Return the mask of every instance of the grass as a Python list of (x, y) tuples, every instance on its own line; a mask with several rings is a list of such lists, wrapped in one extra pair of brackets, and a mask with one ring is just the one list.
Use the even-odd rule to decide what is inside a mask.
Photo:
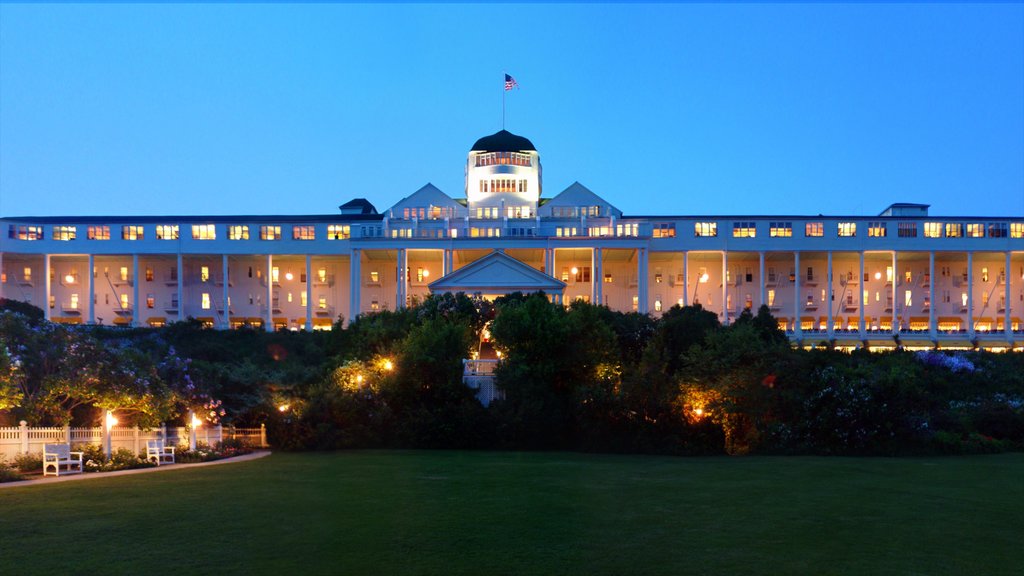
[(41, 574), (866, 574), (870, 575), (1019, 574), (1024, 558), (1024, 454), (947, 458), (681, 458), (550, 453), (382, 452), (275, 454), (262, 460), (222, 466), (0, 490), (0, 573)]

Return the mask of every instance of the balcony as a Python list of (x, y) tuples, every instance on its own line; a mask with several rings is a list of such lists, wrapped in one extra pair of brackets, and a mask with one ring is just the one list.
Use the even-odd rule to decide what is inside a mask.
[(317, 287), (323, 287), (334, 286), (335, 282), (335, 278), (333, 274), (329, 274), (322, 277), (322, 278), (318, 276), (314, 278), (313, 286)]
[(168, 313), (177, 313), (179, 309), (179, 303), (175, 299), (171, 301), (165, 301), (163, 305), (163, 309)]
[(81, 315), (81, 310), (78, 302), (63, 302), (61, 305), (61, 309), (64, 314)]
[(168, 274), (164, 275), (164, 281), (165, 285), (170, 286), (176, 286), (178, 282), (178, 276), (175, 272), (174, 274)]
[(314, 315), (320, 317), (334, 317), (334, 306), (327, 306), (325, 307), (317, 307), (314, 311)]

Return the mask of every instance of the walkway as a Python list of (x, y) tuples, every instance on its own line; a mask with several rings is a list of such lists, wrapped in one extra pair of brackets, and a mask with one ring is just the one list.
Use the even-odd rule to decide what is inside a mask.
[(155, 467), (115, 471), (111, 472), (93, 472), (79, 473), (55, 477), (50, 476), (20, 481), (0, 483), (0, 489), (33, 485), (40, 485), (64, 482), (78, 481), (99, 478), (108, 478), (118, 476), (152, 473), (170, 470), (177, 470), (236, 463), (258, 459), (270, 455), (272, 451), (257, 451), (249, 454), (207, 462), (184, 464), (172, 464)]

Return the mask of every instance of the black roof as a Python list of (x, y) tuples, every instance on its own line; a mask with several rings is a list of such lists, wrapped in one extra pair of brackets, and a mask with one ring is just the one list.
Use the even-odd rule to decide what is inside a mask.
[(476, 142), (470, 150), (474, 151), (499, 152), (537, 151), (530, 140), (524, 137), (513, 134), (505, 130), (502, 130), (494, 134), (480, 138)]
[(378, 214), (376, 209), (366, 198), (356, 198), (339, 206), (339, 209), (343, 212), (347, 213), (370, 214)]

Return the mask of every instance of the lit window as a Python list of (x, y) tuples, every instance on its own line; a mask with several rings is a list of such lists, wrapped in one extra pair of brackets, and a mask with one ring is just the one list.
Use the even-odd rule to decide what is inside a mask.
[(1010, 224), (1010, 238), (1024, 238), (1024, 222), (1015, 222)]
[(320, 296), (318, 299), (318, 308), (322, 310), (326, 310), (327, 308), (327, 300), (325, 296)]
[(53, 226), (52, 239), (63, 241), (68, 241), (75, 240), (77, 236), (77, 228), (74, 226)]
[(260, 227), (260, 240), (280, 240), (282, 236), (281, 231), (281, 226), (265, 225)]
[(9, 225), (9, 238), (21, 240), (40, 240), (44, 238), (43, 226), (23, 226)]
[(150, 293), (151, 294), (147, 294), (146, 301), (146, 305), (148, 309), (153, 309), (155, 306), (155, 298), (154, 294)]
[(198, 224), (196, 225), (192, 225), (192, 239), (197, 240), (216, 240), (216, 229), (214, 224)]
[(756, 236), (756, 226), (754, 222), (734, 222), (733, 229), (733, 237), (744, 238), (752, 238)]
[(304, 225), (302, 226), (293, 226), (293, 240), (315, 240), (315, 227), (310, 225)]
[(942, 237), (942, 224), (938, 222), (924, 222), (924, 237), (929, 238), (938, 238)]
[(662, 310), (662, 301), (659, 297), (655, 299), (654, 308), (656, 312), (661, 312)]
[(153, 268), (149, 267), (148, 266), (145, 270), (145, 280), (148, 282), (152, 282), (154, 279), (154, 273)]
[(985, 237), (985, 225), (981, 223), (969, 223), (966, 225), (967, 233), (967, 237), (974, 238), (980, 238)]
[(202, 266), (200, 272), (200, 278), (201, 282), (205, 282), (209, 281), (210, 275), (209, 266)]
[(960, 223), (946, 223), (945, 228), (945, 236), (948, 238), (956, 238), (963, 237), (963, 225)]
[(109, 226), (89, 226), (87, 230), (87, 239), (92, 240), (110, 240), (110, 230)]
[(912, 291), (910, 290), (906, 290), (905, 293), (905, 307), (911, 307), (912, 305)]
[(917, 237), (917, 224), (914, 222), (898, 222), (898, 237), (904, 238), (913, 237)]
[(613, 283), (613, 275), (610, 273), (605, 273), (604, 276), (604, 280), (603, 278), (604, 283)]
[(792, 237), (792, 222), (770, 222), (770, 237)]
[(852, 237), (856, 236), (856, 222), (839, 222), (838, 225), (838, 236), (843, 237)]
[(124, 225), (122, 228), (122, 239), (127, 240), (142, 240), (144, 237), (144, 231), (142, 226), (132, 225)]
[(317, 280), (321, 283), (327, 283), (327, 268), (319, 268), (317, 271)]
[(767, 294), (768, 302), (768, 306), (772, 308), (775, 304), (775, 298), (776, 294), (774, 289), (768, 289)]
[(130, 306), (129, 298), (127, 293), (120, 294), (120, 307), (125, 310), (129, 310)]
[(350, 238), (350, 225), (328, 225), (327, 238), (330, 240), (342, 240)]
[(371, 271), (370, 274), (370, 279), (371, 283), (379, 283), (379, 272), (375, 271)]
[(207, 310), (211, 309), (211, 301), (209, 293), (202, 293), (201, 298), (201, 305), (202, 309)]
[(124, 266), (119, 268), (119, 277), (122, 282), (127, 282), (129, 275), (129, 271), (128, 267)]
[(877, 222), (869, 222), (868, 229), (868, 237), (887, 237), (887, 226), (885, 222)]
[(249, 240), (250, 235), (249, 232), (249, 227), (246, 225), (232, 225), (228, 227), (229, 237), (230, 240)]
[(670, 238), (675, 237), (675, 223), (656, 223), (653, 228), (653, 232), (652, 234), (653, 238)]
[[(616, 236), (620, 237), (625, 236), (634, 237), (638, 236), (638, 231), (639, 225), (636, 223), (629, 223), (625, 224), (616, 224)], [(607, 230), (603, 226), (600, 230)]]
[(822, 237), (824, 234), (824, 227), (822, 222), (809, 222), (805, 224), (805, 237)]
[(695, 225), (695, 237), (717, 237), (717, 222), (697, 222)]
[(280, 282), (280, 272), (279, 267), (274, 266), (271, 270), (271, 274), (272, 282), (276, 284)]
[(179, 240), (179, 225), (156, 225), (156, 238), (160, 240)]
[(308, 304), (307, 295), (308, 294), (304, 291), (300, 293), (300, 303), (301, 307), (306, 307)]

